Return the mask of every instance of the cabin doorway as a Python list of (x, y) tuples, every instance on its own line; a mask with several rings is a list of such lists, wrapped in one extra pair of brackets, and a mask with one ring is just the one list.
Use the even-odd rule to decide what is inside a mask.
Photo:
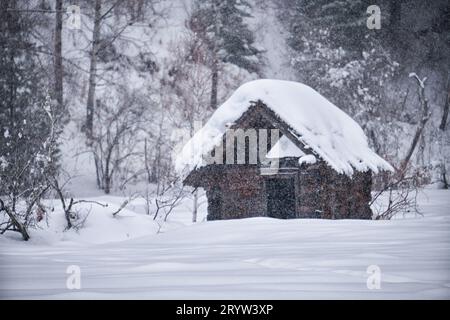
[(218, 220), (222, 219), (222, 192), (220, 188), (218, 187), (213, 187), (211, 190), (207, 191), (208, 205), (208, 211), (207, 220)]
[(295, 205), (295, 178), (271, 178), (266, 180), (267, 207), (268, 211), (268, 216), (275, 218), (284, 219), (295, 218), (296, 214)]

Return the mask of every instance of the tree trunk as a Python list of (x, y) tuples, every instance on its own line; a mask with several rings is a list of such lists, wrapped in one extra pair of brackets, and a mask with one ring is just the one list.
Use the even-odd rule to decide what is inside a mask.
[(110, 194), (111, 184), (111, 180), (110, 176), (105, 176), (104, 183), (104, 190), (105, 194)]
[(218, 85), (218, 62), (216, 58), (212, 65), (212, 78), (211, 91), (211, 95), (210, 106), (211, 110), (215, 110), (217, 109), (217, 105)]
[(110, 169), (111, 157), (113, 152), (114, 144), (110, 146), (110, 147), (105, 160), (105, 168), (103, 176), (104, 186), (104, 190), (105, 194), (109, 194), (110, 192), (112, 182), (112, 178), (113, 170), (115, 169)]
[(144, 140), (144, 164), (147, 175), (147, 182), (150, 183), (152, 182), (152, 174), (149, 163), (148, 154), (148, 141), (146, 137)]
[(57, 115), (60, 117), (64, 115), (63, 94), (63, 76), (62, 53), (62, 18), (63, 0), (56, 0), (56, 7), (55, 5), (56, 15), (55, 33), (54, 44), (54, 84), (55, 96), (58, 106)]
[(220, 25), (221, 20), (219, 16), (218, 4), (216, 0), (212, 2), (214, 17), (214, 35), (212, 41), (212, 63), (211, 70), (212, 74), (211, 81), (212, 81), (211, 86), (211, 92), (210, 107), (213, 111), (217, 109), (218, 83), (219, 61), (218, 53), (219, 49), (218, 41), (220, 30)]
[(198, 189), (194, 191), (193, 209), (193, 211), (192, 222), (195, 223), (197, 222), (198, 208)]
[(61, 191), (60, 196), (61, 202), (63, 203), (63, 207), (65, 214), (66, 224), (66, 230), (70, 230), (73, 226), (72, 221), (71, 212), (74, 201), (72, 197), (69, 201), (69, 204), (66, 208), (65, 203), (65, 201), (64, 196)]
[(390, 0), (389, 7), (389, 14), (390, 12), (389, 21), (389, 26), (391, 30), (391, 32), (399, 32), (398, 28), (401, 20), (401, 5), (402, 1), (400, 0)]
[(400, 45), (400, 39), (399, 35), (401, 34), (401, 5), (402, 1), (400, 0), (390, 0), (389, 5), (389, 39), (391, 44), (394, 48), (398, 49)]
[(449, 112), (450, 104), (450, 74), (448, 77), (447, 96), (444, 106), (442, 119), (439, 128), (440, 130), (444, 131), (446, 128), (447, 121)]
[(10, 209), (6, 207), (1, 199), (0, 200), (0, 211), (5, 211), (8, 216), (10, 219), (12, 224), (22, 236), (24, 241), (28, 241), (30, 237), (26, 228), (20, 221), (18, 221), (14, 215), (14, 213), (10, 211)]
[(442, 175), (443, 189), (449, 189), (449, 181), (448, 183), (446, 168), (445, 163), (443, 163)]
[(89, 82), (86, 113), (86, 119), (85, 130), (88, 141), (88, 145), (92, 144), (93, 130), (94, 104), (95, 98), (96, 81), (97, 65), (97, 57), (99, 46), (100, 29), (101, 11), (101, 0), (96, 0), (95, 5), (95, 10), (94, 25), (92, 39), (92, 48), (90, 54), (90, 59)]
[(103, 188), (102, 178), (103, 172), (102, 165), (99, 158), (98, 157), (94, 152), (93, 154), (95, 167), (96, 171), (96, 180), (98, 188), (101, 189)]

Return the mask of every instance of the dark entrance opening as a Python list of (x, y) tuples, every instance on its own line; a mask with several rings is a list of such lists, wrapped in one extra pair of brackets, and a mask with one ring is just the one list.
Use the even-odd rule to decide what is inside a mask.
[(213, 187), (208, 193), (207, 191), (207, 196), (209, 201), (208, 208), (208, 213), (207, 220), (218, 220), (222, 219), (222, 193), (220, 188), (218, 187)]
[(295, 189), (294, 178), (272, 178), (266, 180), (266, 188), (268, 203), (267, 201), (268, 213), (268, 217), (278, 218), (282, 219), (295, 218)]

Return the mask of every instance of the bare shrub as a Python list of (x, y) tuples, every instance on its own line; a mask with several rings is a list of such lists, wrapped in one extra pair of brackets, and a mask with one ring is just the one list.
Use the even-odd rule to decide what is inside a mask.
[(374, 212), (374, 220), (390, 220), (395, 216), (401, 214), (405, 215), (410, 213), (422, 215), (417, 204), (417, 197), (421, 188), (424, 184), (424, 174), (422, 170), (415, 170), (408, 175), (403, 174), (389, 174), (385, 173), (375, 178), (376, 182), (377, 190), (373, 195), (370, 205)]

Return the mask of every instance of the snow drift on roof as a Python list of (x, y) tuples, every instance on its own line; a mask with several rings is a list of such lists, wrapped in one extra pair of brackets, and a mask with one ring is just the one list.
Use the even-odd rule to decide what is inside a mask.
[(376, 173), (380, 170), (394, 170), (389, 164), (369, 148), (365, 134), (359, 125), (345, 113), (313, 89), (303, 84), (289, 81), (262, 79), (245, 83), (234, 92), (230, 98), (217, 109), (205, 126), (194, 135), (184, 147), (178, 157), (175, 164), (177, 172), (184, 176), (194, 169), (205, 165), (203, 155), (210, 151), (220, 143), (229, 123), (235, 123), (250, 106), (250, 101), (260, 100), (292, 128), (294, 134), (303, 144), (307, 145), (330, 166), (339, 173), (343, 173), (351, 176), (354, 171), (364, 171), (371, 170)]

